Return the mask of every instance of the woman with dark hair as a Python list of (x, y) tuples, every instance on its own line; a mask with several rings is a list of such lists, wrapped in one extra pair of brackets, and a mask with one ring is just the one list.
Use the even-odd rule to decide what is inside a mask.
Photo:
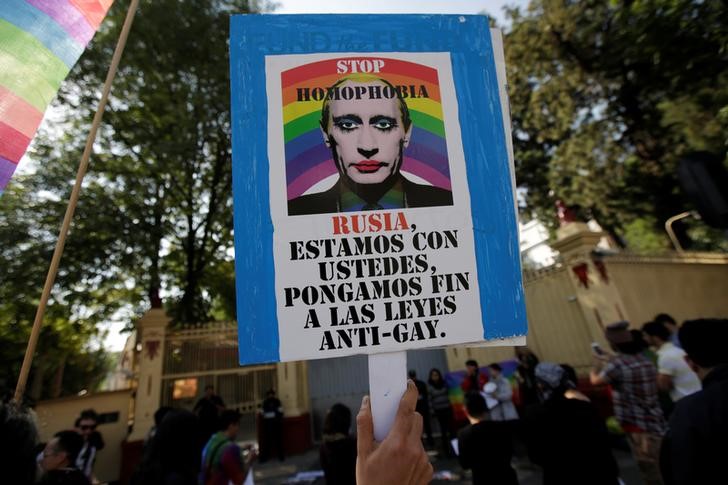
[(450, 442), (454, 437), (451, 429), (453, 417), (453, 413), (448, 394), (448, 388), (439, 369), (434, 368), (429, 371), (428, 383), (430, 402), (430, 406), (433, 410), (436, 418), (439, 424), (442, 441), (443, 449), (446, 456), (451, 455)]
[(351, 410), (340, 402), (333, 405), (326, 415), (324, 422), (320, 452), (320, 459), (327, 484), (344, 485), (356, 485), (356, 470), (357, 448), (356, 440), (348, 434), (351, 424)]
[(140, 466), (132, 479), (132, 485), (197, 485), (200, 468), (200, 459), (204, 441), (203, 429), (198, 417), (194, 414), (185, 410), (171, 410), (165, 416), (150, 443), (147, 451)]

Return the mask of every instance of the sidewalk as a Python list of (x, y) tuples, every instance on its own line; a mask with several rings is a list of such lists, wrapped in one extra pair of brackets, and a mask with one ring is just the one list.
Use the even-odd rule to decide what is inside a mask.
[[(288, 457), (282, 462), (274, 460), (262, 464), (256, 463), (254, 467), (254, 477), (256, 485), (279, 485), (289, 483), (295, 483), (315, 485), (325, 485), (325, 480), (321, 478), (297, 482), (293, 480), (297, 473), (321, 470), (319, 460), (318, 448), (314, 447), (305, 453)], [(431, 483), (437, 485), (468, 485), (472, 483), (469, 474), (461, 469), (456, 458), (449, 458), (441, 457), (437, 452), (429, 451), (430, 457), (436, 472), (450, 472), (452, 479), (435, 479)], [(615, 449), (614, 454), (620, 468), (625, 485), (642, 485), (637, 466), (630, 453)], [(514, 458), (513, 465), (517, 472), (520, 485), (540, 485), (542, 481), (541, 473), (539, 467), (533, 465), (525, 458)], [(584, 483), (588, 483), (588, 477), (584, 477)]]

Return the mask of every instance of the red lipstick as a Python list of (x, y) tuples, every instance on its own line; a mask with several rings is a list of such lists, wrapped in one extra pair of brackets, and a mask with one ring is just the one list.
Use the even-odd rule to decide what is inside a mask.
[(386, 165), (386, 164), (376, 160), (362, 160), (358, 162), (350, 165), (355, 167), (359, 172), (364, 173), (372, 173), (378, 171), (382, 167)]

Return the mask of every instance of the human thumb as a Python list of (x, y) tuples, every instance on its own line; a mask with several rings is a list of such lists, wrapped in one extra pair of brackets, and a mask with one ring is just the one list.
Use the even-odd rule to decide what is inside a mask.
[(361, 407), (356, 419), (357, 427), (357, 453), (360, 458), (369, 455), (374, 447), (373, 424), (369, 396), (364, 396)]

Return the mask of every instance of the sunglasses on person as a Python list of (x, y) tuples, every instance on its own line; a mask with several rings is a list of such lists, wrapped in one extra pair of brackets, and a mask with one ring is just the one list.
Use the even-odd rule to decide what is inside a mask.
[(86, 431), (91, 430), (95, 430), (97, 426), (97, 425), (93, 424), (95, 425), (81, 425), (80, 428), (81, 430)]

